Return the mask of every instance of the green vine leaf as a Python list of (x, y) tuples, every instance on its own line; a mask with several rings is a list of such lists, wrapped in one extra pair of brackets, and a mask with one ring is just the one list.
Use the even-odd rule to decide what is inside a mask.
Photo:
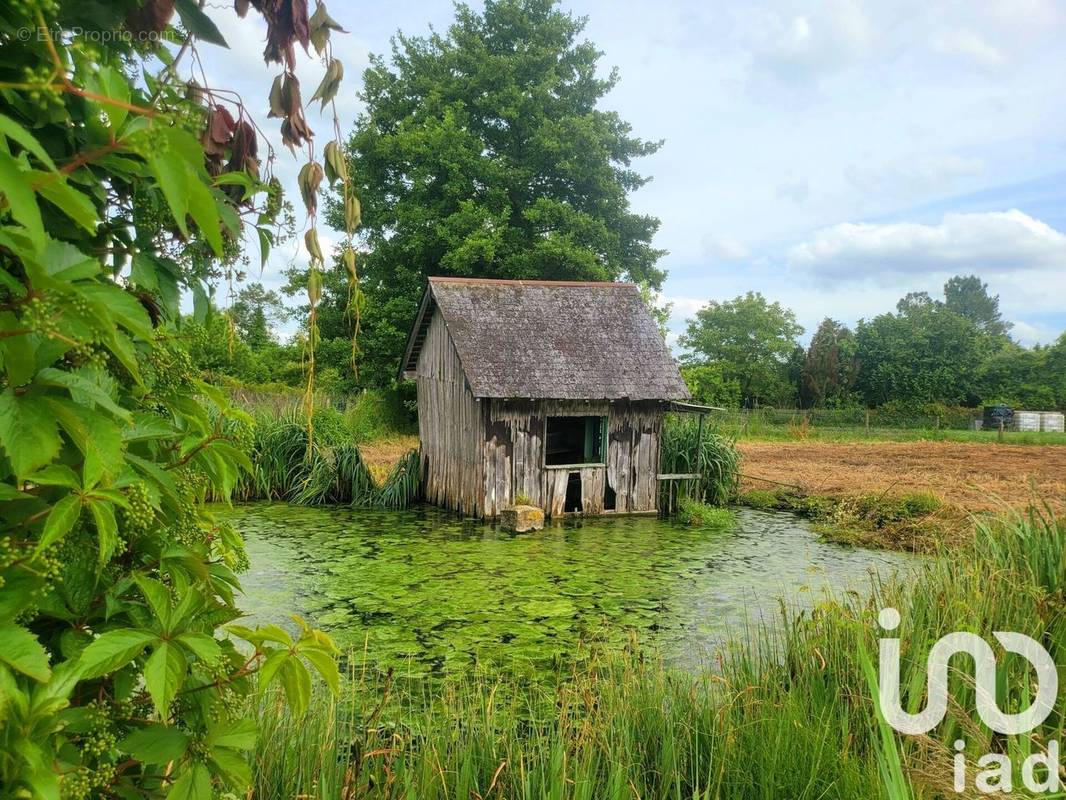
[(168, 800), (201, 800), (212, 797), (211, 776), (210, 772), (204, 764), (196, 761), (189, 761), (181, 771), (167, 796)]
[(192, 35), (201, 40), (221, 47), (228, 48), (228, 44), (215, 24), (201, 9), (193, 0), (177, 0), (175, 6), (183, 24)]
[(72, 493), (65, 496), (53, 506), (46, 518), (43, 532), (37, 546), (38, 552), (64, 538), (76, 524), (81, 515), (82, 507), (81, 498), (76, 494)]
[(32, 154), (43, 164), (51, 170), (55, 170), (55, 165), (52, 159), (35, 137), (24, 128), (6, 115), (0, 114), (0, 134), (17, 143)]
[(100, 567), (104, 566), (113, 554), (119, 543), (117, 520), (115, 516), (113, 504), (109, 501), (95, 500), (89, 503), (89, 508), (96, 525), (98, 540), (98, 563)]
[(16, 160), (6, 152), (0, 151), (0, 189), (7, 201), (8, 208), (13, 218), (24, 227), (36, 249), (40, 250), (46, 238), (39, 209), (33, 192), (29, 187), (25, 174), (21, 170)]
[(187, 671), (187, 661), (182, 650), (170, 642), (164, 641), (157, 645), (145, 664), (143, 672), (146, 688), (160, 717), (166, 720), (169, 716), (170, 708), (175, 696), (183, 685)]
[(39, 682), (46, 682), (51, 676), (48, 654), (34, 635), (21, 626), (10, 623), (0, 624), (0, 661), (9, 667)]
[(56, 421), (36, 399), (25, 394), (18, 396), (9, 388), (0, 393), (0, 442), (16, 476), (27, 475), (49, 463), (58, 455), (61, 443)]
[(40, 171), (30, 171), (30, 175), (37, 183), (37, 193), (56, 207), (90, 234), (95, 232), (98, 220), (95, 206), (88, 197), (70, 186), (66, 181)]
[(146, 764), (163, 765), (181, 760), (188, 748), (192, 738), (188, 734), (173, 726), (158, 724), (150, 724), (133, 732), (119, 742), (119, 748), (134, 758)]
[(139, 656), (150, 642), (157, 640), (157, 635), (149, 631), (133, 629), (120, 629), (104, 633), (87, 646), (79, 658), (79, 669), (83, 678), (94, 678), (114, 671), (124, 666)]

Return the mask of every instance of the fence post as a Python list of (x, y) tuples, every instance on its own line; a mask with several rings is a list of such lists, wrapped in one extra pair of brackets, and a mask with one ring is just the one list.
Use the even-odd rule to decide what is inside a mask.
[(865, 431), (866, 435), (869, 435), (870, 429), (870, 412), (868, 408), (865, 411)]
[(1004, 439), (1004, 423), (1002, 417), (998, 421), (998, 427), (997, 442), (1002, 443)]

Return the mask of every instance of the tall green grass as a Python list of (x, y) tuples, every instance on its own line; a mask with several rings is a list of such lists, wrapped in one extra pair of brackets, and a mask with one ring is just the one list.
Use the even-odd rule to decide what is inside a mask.
[(253, 417), (252, 425), (236, 437), (246, 449), (253, 466), (253, 472), (242, 480), (234, 494), (236, 500), (277, 500), (312, 506), (345, 505), (405, 508), (418, 498), (420, 489), (419, 451), (412, 451), (403, 458), (382, 486), (377, 485), (348, 432), (341, 415), (331, 409), (320, 409), (314, 416), (312, 442), (309, 448), (307, 426), (301, 410), (294, 408), (281, 416), (265, 415)]
[[(740, 472), (740, 458), (733, 439), (719, 434), (708, 420), (701, 431), (698, 420), (691, 415), (667, 415), (662, 431), (660, 471), (666, 473), (701, 473), (701, 478), (694, 494), (698, 501), (720, 506), (729, 503), (736, 494)], [(668, 491), (668, 485), (664, 482), (661, 490)], [(662, 502), (659, 507), (666, 507), (668, 503)]]
[[(590, 651), (546, 681), (529, 682), (509, 673), (476, 672), (420, 684), (406, 684), (359, 669), (357, 655), (350, 664), (350, 687), (338, 702), (321, 694), (308, 717), (296, 719), (268, 698), (260, 709), (262, 736), (254, 760), (257, 798), (547, 798), (795, 799), (922, 798), (952, 797), (952, 742), (965, 739), (971, 784), (978, 755), (991, 751), (1009, 754), (1018, 769), (1024, 756), (1063, 736), (1063, 707), (1030, 736), (994, 736), (975, 716), (971, 662), (958, 658), (951, 680), (952, 701), (946, 720), (926, 737), (899, 737), (880, 720), (874, 700), (879, 608), (891, 605), (901, 610), (904, 623), (894, 634), (904, 640), (901, 679), (906, 709), (923, 706), (926, 655), (937, 638), (954, 630), (970, 630), (989, 638), (994, 630), (1022, 631), (1044, 644), (1058, 664), (1066, 663), (1066, 526), (1038, 508), (1030, 512), (981, 521), (972, 547), (934, 560), (909, 581), (878, 582), (871, 592), (827, 598), (810, 612), (783, 611), (779, 620), (750, 625), (702, 671), (671, 668), (633, 642), (624, 651)], [(1001, 657), (998, 705), (1006, 711), (1025, 707), (1033, 690), (1025, 661)]]

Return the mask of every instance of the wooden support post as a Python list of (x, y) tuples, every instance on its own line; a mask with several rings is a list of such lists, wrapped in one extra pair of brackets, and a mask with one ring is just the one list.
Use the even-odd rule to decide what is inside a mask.
[[(701, 477), (703, 473), (703, 438), (705, 418), (705, 413), (700, 413), (698, 419), (697, 454), (696, 471)], [(697, 499), (701, 502), (705, 501), (702, 495), (702, 479), (696, 483), (697, 489)]]
[(1001, 444), (1004, 440), (1004, 423), (1002, 417), (998, 421), (998, 428), (997, 441)]

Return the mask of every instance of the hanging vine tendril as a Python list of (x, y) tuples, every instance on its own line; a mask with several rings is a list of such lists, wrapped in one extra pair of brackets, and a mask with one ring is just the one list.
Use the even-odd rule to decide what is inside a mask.
[[(345, 237), (341, 254), (349, 277), (349, 312), (353, 318), (352, 361), (354, 371), (359, 329), (360, 297), (355, 257), (354, 234), (360, 222), (360, 204), (351, 188), (340, 142), (341, 130), (335, 99), (343, 80), (344, 66), (334, 54), (330, 39), (334, 32), (346, 32), (328, 13), (324, 2), (317, 2), (314, 14), (308, 17), (306, 3), (299, 0), (250, 0), (268, 21), (268, 41), (264, 58), (284, 64), (285, 71), (274, 80), (270, 95), (270, 115), (281, 119), (282, 142), (293, 152), (303, 146), (307, 159), (298, 176), (299, 191), (309, 218), (303, 241), (308, 255), (307, 294), (309, 305), (307, 347), (305, 353), (306, 380), (303, 405), (306, 418), (309, 451), (313, 445), (316, 374), (315, 353), (319, 338), (318, 309), (322, 294), (325, 259), (319, 241), (317, 212), (320, 187), (324, 177), (332, 187), (339, 181), (344, 204)], [(324, 66), (323, 78), (308, 102), (320, 101), (321, 109), (330, 106), (335, 138), (324, 147), (323, 157), (325, 167), (317, 161), (312, 132), (306, 121), (306, 107), (302, 100), (300, 85), (294, 71), (296, 41), (306, 49), (312, 45)], [(247, 8), (247, 2), (237, 1), (238, 13)]]

